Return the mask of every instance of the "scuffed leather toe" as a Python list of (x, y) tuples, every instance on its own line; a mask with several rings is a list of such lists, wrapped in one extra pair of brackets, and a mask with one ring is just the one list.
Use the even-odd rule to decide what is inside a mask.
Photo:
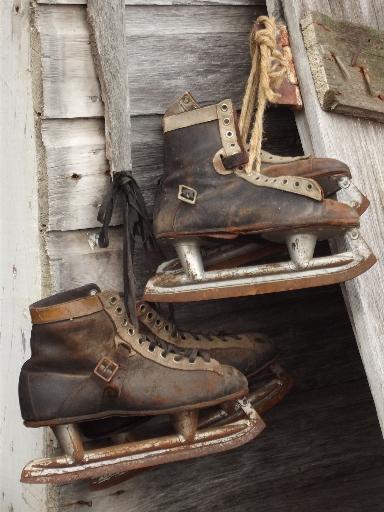
[(235, 393), (243, 392), (245, 396), (248, 392), (248, 382), (246, 378), (240, 371), (235, 368), (231, 366), (223, 365), (222, 368), (223, 369), (222, 386), (223, 395), (231, 395)]

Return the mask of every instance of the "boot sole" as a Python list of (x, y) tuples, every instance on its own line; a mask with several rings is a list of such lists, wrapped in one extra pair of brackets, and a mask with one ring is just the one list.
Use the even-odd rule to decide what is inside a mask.
[(137, 416), (154, 416), (166, 414), (172, 414), (184, 411), (206, 408), (221, 404), (225, 402), (240, 399), (248, 394), (248, 389), (244, 389), (237, 392), (215, 400), (202, 402), (186, 406), (182, 406), (161, 410), (152, 410), (128, 411), (124, 410), (112, 411), (104, 411), (100, 413), (62, 418), (57, 418), (48, 420), (34, 421), (27, 420), (23, 422), (25, 426), (33, 428), (44, 427), (69, 424), (101, 419), (105, 419), (116, 416), (122, 417)]

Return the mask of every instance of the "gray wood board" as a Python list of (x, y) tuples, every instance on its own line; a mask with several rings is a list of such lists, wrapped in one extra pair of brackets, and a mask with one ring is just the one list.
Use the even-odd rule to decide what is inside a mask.
[[(163, 113), (174, 97), (190, 88), (198, 100), (219, 101), (230, 93), (236, 104), (240, 105), (249, 66), (248, 37), (252, 22), (266, 10), (260, 6), (177, 6), (164, 8), (160, 6), (131, 6), (126, 8), (126, 29), (132, 115)], [(96, 117), (104, 115), (100, 91), (92, 59), (86, 17), (86, 8), (82, 6), (62, 6), (38, 5), (37, 23), (42, 47), (43, 117), (50, 118)]]
[(384, 322), (382, 302), (384, 294), (383, 284), (384, 280), (384, 214), (383, 205), (384, 177), (382, 171), (384, 164), (384, 157), (382, 146), (384, 138), (384, 128), (382, 124), (368, 120), (343, 116), (323, 111), (319, 105), (300, 28), (300, 20), (310, 11), (316, 10), (338, 19), (349, 21), (359, 21), (374, 28), (379, 29), (384, 27), (384, 5), (379, 1), (373, 1), (366, 4), (356, 0), (341, 2), (334, 0), (301, 0), (294, 3), (283, 1), (284, 13), (290, 34), (291, 45), (294, 57), (304, 105), (304, 112), (295, 116), (305, 151), (313, 152), (319, 156), (335, 157), (347, 163), (350, 167), (354, 183), (367, 195), (371, 202), (371, 206), (361, 219), (361, 231), (364, 237), (378, 258), (376, 265), (366, 273), (345, 284), (346, 298), (360, 351), (376, 406), (380, 423), (384, 430), (384, 337), (383, 328)]
[[(384, 495), (384, 460), (379, 426), (339, 289), (335, 286), (326, 288), (232, 301), (220, 301), (216, 315), (206, 315), (207, 304), (193, 305), (195, 315), (200, 307), (204, 307), (204, 314), (199, 315), (199, 326), (212, 330), (261, 330), (267, 323), (269, 334), (277, 333), (276, 339), (282, 360), (294, 372), (297, 382), (296, 387), (285, 401), (266, 415), (267, 429), (260, 438), (237, 450), (214, 456), (155, 468), (109, 490), (90, 492), (84, 483), (60, 489), (60, 500), (62, 507), (71, 512), (85, 510), (89, 507), (96, 511), (125, 509), (149, 512), (163, 509), (171, 512), (212, 510), (217, 508), (223, 511), (306, 512), (310, 509), (321, 510), (326, 505), (330, 512), (370, 511), (381, 512)], [(184, 325), (196, 325), (191, 317)]]
[(90, 31), (91, 50), (94, 64), (101, 90), (101, 97), (104, 105), (105, 137), (105, 153), (110, 165), (111, 173), (122, 171), (130, 171), (132, 167), (131, 154), (131, 130), (128, 79), (128, 61), (125, 49), (125, 11), (124, 0), (110, 0), (106, 2), (102, 0), (88, 0), (87, 9), (87, 18)]
[[(125, 5), (130, 6), (128, 5), (150, 6), (154, 5), (165, 6), (173, 6), (177, 5), (186, 6), (191, 6), (195, 5), (208, 6), (212, 5), (216, 6), (225, 5), (232, 5), (236, 6), (245, 5), (260, 5), (265, 6), (265, 2), (262, 0), (125, 0)], [(86, 5), (88, 0), (37, 0), (37, 4), (62, 5)]]
[(303, 37), (319, 101), (323, 109), (337, 113), (372, 119), (384, 123), (384, 49), (382, 45), (384, 33), (365, 26), (347, 22), (341, 22), (318, 12), (311, 12), (301, 22)]

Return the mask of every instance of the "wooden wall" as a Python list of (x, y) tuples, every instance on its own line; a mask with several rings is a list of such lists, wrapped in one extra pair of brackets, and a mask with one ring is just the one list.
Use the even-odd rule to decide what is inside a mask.
[(1, 234), (0, 249), (0, 512), (45, 512), (46, 502), (46, 488), (22, 485), (19, 481), (21, 469), (27, 460), (45, 455), (45, 434), (43, 430), (26, 429), (21, 420), (18, 399), (18, 379), (21, 365), (29, 356), (30, 322), (27, 305), (40, 297), (40, 277), (37, 184), (37, 167), (36, 162), (30, 67), (29, 18), (29, 0), (16, 1), (2, 0), (0, 4), (0, 208), (0, 230)]
[[(85, 483), (57, 489), (58, 509), (79, 512), (84, 510), (199, 511), (219, 509), (223, 511), (302, 512), (326, 508), (333, 512), (381, 512), (384, 495), (384, 462), (381, 452), (381, 438), (368, 387), (338, 286), (301, 292), (181, 306), (176, 309), (177, 319), (194, 328), (198, 317), (200, 327), (223, 330), (259, 330), (269, 333), (277, 342), (283, 361), (296, 377), (297, 388), (286, 401), (267, 416), (268, 428), (261, 438), (239, 450), (213, 457), (156, 468), (114, 488), (100, 492), (90, 492)], [(121, 238), (118, 227), (113, 230), (110, 248), (102, 250), (95, 247), (96, 213), (109, 180), (105, 149), (103, 112), (99, 88), (91, 58), (85, 0), (40, 0), (35, 7), (33, 30), (36, 115), (41, 125), (40, 163), (41, 221), (46, 248), (45, 275), (46, 290), (60, 290), (93, 281), (104, 287), (121, 287)], [(128, 0), (126, 4), (126, 26), (132, 118), (132, 142), (133, 169), (151, 211), (157, 179), (162, 174), (162, 144), (160, 118), (168, 103), (177, 95), (189, 88), (199, 101), (215, 102), (229, 95), (239, 104), (248, 70), (248, 35), (252, 21), (266, 10), (263, 2), (248, 0)], [(301, 149), (292, 114), (282, 109), (272, 109), (266, 117), (265, 148), (281, 154), (299, 154)], [(142, 279), (146, 277), (145, 269), (140, 268)]]
[[(43, 215), (49, 264), (47, 270), (51, 288), (57, 290), (79, 284), (93, 278), (103, 286), (120, 286), (120, 237), (113, 235), (110, 249), (100, 251), (95, 246), (93, 237), (98, 224), (96, 219), (97, 211), (109, 181), (109, 171), (105, 153), (103, 106), (91, 54), (85, 5), (67, 5), (63, 2), (42, 1), (36, 6), (34, 19), (35, 49), (40, 58), (39, 74), (36, 78), (36, 87), (40, 92), (35, 105), (41, 119), (43, 178), (46, 184), (47, 198)], [(266, 9), (259, 1), (215, 1), (129, 2), (126, 8), (126, 27), (132, 119), (132, 153), (134, 174), (142, 188), (148, 207), (152, 209), (157, 180), (162, 173), (162, 154), (161, 115), (173, 99), (187, 89), (191, 90), (198, 100), (216, 102), (229, 94), (239, 106), (248, 68), (248, 35), (252, 21)], [(118, 214), (113, 222), (120, 223)]]

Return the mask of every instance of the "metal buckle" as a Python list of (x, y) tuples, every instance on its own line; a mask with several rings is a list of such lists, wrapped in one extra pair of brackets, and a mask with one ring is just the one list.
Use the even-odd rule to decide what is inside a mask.
[(93, 371), (96, 376), (100, 378), (104, 381), (109, 383), (112, 379), (116, 373), (119, 367), (120, 366), (108, 357), (103, 357), (98, 363)]
[(189, 204), (195, 204), (197, 199), (197, 191), (194, 189), (190, 187), (183, 185), (179, 185), (178, 198), (180, 200), (185, 202)]

